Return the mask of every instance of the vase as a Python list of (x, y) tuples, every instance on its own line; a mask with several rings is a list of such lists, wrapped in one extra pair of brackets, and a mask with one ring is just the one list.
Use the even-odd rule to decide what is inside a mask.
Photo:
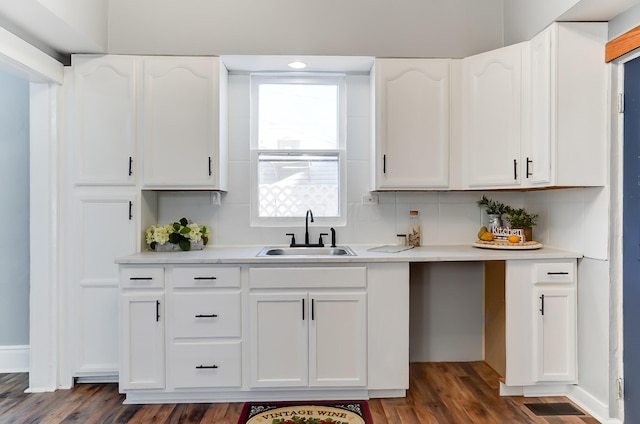
[(502, 214), (488, 214), (489, 219), (488, 230), (493, 233), (495, 228), (498, 227), (502, 226), (501, 215)]
[[(158, 244), (154, 250), (157, 252), (182, 251), (182, 250), (178, 244), (174, 244), (169, 242), (162, 244)], [(203, 250), (204, 246), (203, 240), (196, 242), (190, 242), (190, 250)]]
[(517, 229), (515, 228), (523, 230), (523, 237), (524, 235), (522, 242), (529, 241), (533, 241), (532, 232), (533, 227), (511, 227), (515, 229)]

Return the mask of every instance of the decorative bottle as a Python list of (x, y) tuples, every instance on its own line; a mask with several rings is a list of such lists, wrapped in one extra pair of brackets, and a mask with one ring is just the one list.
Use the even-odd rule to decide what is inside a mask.
[(421, 242), (421, 230), (419, 218), (417, 210), (411, 210), (409, 217), (408, 240), (408, 245), (411, 246), (416, 247), (420, 246)]

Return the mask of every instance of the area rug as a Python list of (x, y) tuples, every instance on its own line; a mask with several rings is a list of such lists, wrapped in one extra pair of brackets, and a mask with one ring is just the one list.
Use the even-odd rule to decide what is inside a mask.
[(306, 401), (302, 402), (277, 402), (245, 403), (237, 424), (373, 424), (370, 411), (366, 401)]

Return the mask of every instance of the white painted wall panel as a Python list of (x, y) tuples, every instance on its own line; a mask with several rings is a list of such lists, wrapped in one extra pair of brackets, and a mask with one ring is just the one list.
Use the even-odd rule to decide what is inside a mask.
[(110, 0), (109, 5), (109, 52), (125, 54), (171, 54), (194, 55), (249, 54), (361, 55), (388, 57), (449, 57), (458, 58), (502, 46), (502, 0), (458, 0), (436, 1), (410, 0), (400, 3), (390, 3), (384, 0), (331, 0), (319, 2), (292, 2), (288, 0), (258, 1), (253, 2), (230, 0), (207, 2), (196, 0), (173, 1), (169, 0)]

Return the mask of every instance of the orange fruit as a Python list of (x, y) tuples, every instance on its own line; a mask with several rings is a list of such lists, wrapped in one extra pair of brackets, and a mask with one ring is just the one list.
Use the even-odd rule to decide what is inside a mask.
[(508, 241), (512, 243), (519, 243), (520, 241), (520, 236), (516, 235), (512, 235), (508, 236)]
[(493, 241), (494, 237), (493, 233), (486, 231), (480, 235), (480, 239), (484, 241)]

